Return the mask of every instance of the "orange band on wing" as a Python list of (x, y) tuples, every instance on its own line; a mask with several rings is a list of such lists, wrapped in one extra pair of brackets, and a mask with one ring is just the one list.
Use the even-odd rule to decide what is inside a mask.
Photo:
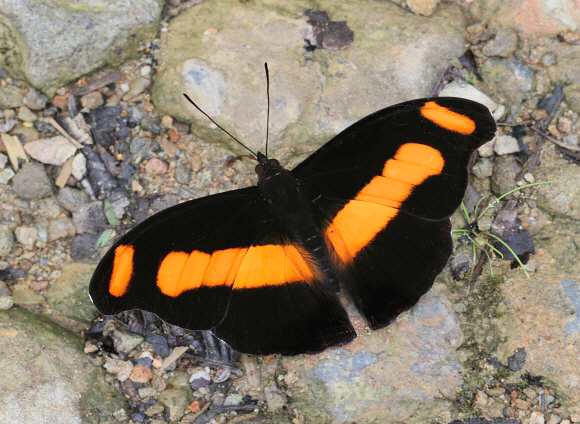
[(264, 245), (245, 248), (235, 248), (216, 251), (211, 254), (195, 251), (189, 254), (185, 252), (171, 252), (165, 256), (158, 270), (156, 283), (161, 292), (166, 296), (175, 297), (186, 291), (198, 289), (203, 286), (207, 287), (226, 286), (236, 289), (242, 289), (284, 284), (300, 281), (310, 281), (315, 278), (313, 270), (305, 258), (305, 253), (295, 246), (291, 245)]
[(444, 160), (439, 151), (429, 146), (415, 143), (407, 143), (400, 147), (393, 159), (386, 160), (381, 176), (374, 177), (358, 194), (339, 211), (325, 231), (327, 242), (343, 264), (350, 263), (359, 251), (370, 243), (377, 233), (384, 229), (390, 220), (398, 213), (398, 209), (403, 201), (407, 199), (415, 186), (421, 183), (430, 176), (439, 174), (443, 170)]
[(439, 105), (434, 101), (428, 101), (421, 109), (422, 116), (439, 126), (452, 131), (468, 135), (473, 133), (476, 126), (474, 121), (470, 118), (464, 115), (459, 114)]
[(133, 271), (133, 264), (134, 248), (129, 245), (118, 245), (114, 252), (113, 267), (112, 274), (109, 283), (109, 293), (113, 296), (118, 297), (122, 296), (126, 293)]
[(297, 247), (293, 245), (265, 245), (263, 246), (253, 246), (249, 248), (240, 266), (234, 282), (233, 289), (239, 289), (256, 288), (266, 286), (283, 285), (289, 283), (301, 281), (313, 281), (315, 277), (312, 266), (308, 264), (302, 251)]

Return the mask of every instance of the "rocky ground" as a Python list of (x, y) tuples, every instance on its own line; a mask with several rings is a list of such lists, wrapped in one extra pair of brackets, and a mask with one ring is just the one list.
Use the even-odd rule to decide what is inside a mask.
[[(155, 1), (132, 1), (96, 11), (26, 2), (28, 9), (8, 1), (0, 17), (5, 33), (0, 56), (0, 270), (0, 423), (148, 422), (234, 422), (319, 423), (340, 422), (580, 424), (580, 266), (578, 262), (580, 241), (580, 12), (564, 0), (548, 11), (535, 1), (523, 6), (505, 2), (476, 1), (465, 4), (426, 2), (306, 2), (174, 1), (163, 8)], [(498, 138), (479, 149), (465, 203), (472, 227), (460, 211), (453, 218), (458, 242), (448, 267), (418, 304), (389, 327), (372, 333), (351, 310), (359, 338), (345, 347), (290, 358), (242, 356), (232, 363), (215, 362), (201, 334), (163, 324), (153, 316), (136, 312), (94, 320), (98, 315), (86, 292), (96, 262), (113, 239), (149, 215), (181, 201), (255, 184), (252, 160), (228, 161), (241, 150), (181, 99), (188, 92), (214, 119), (254, 149), (262, 149), (266, 131), (264, 62), (269, 62), (271, 80), (270, 151), (290, 168), (343, 128), (373, 111), (404, 100), (436, 94), (473, 98), (489, 106), (499, 124)], [(503, 259), (490, 246), (496, 237), (504, 239), (526, 265)], [(318, 25), (306, 9), (323, 8), (335, 24)], [(479, 213), (471, 212), (481, 198)]]

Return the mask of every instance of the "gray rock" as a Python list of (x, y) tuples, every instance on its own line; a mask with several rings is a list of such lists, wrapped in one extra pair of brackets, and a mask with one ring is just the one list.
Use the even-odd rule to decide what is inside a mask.
[(34, 227), (28, 226), (20, 226), (15, 229), (15, 234), (16, 240), (27, 248), (30, 249), (34, 247), (34, 245), (38, 239), (38, 229)]
[(97, 91), (93, 91), (81, 97), (80, 101), (82, 106), (85, 108), (90, 109), (94, 109), (102, 105), (104, 102), (102, 95)]
[(267, 387), (264, 389), (264, 393), (268, 407), (269, 411), (277, 411), (282, 409), (286, 404), (286, 399), (283, 393), (276, 387)]
[(138, 76), (135, 80), (131, 81), (130, 88), (128, 92), (123, 96), (123, 100), (126, 101), (130, 100), (142, 93), (150, 86), (151, 80), (142, 76)]
[(472, 85), (460, 80), (456, 80), (444, 87), (439, 93), (439, 97), (459, 97), (469, 99), (480, 103), (488, 107), (496, 120), (500, 119), (505, 112), (505, 107), (497, 103)]
[(486, 56), (507, 57), (513, 54), (513, 53), (517, 47), (518, 38), (517, 34), (513, 29), (501, 27), (496, 34), (494, 38), (485, 44), (482, 51)]
[(4, 168), (0, 173), (0, 184), (6, 184), (13, 178), (15, 174), (12, 168)]
[(561, 284), (565, 295), (575, 308), (575, 316), (573, 320), (565, 323), (566, 332), (571, 335), (580, 333), (580, 289), (578, 284), (575, 280), (567, 279), (562, 281), (561, 280)]
[(29, 109), (34, 110), (43, 110), (46, 106), (47, 101), (48, 103), (48, 98), (37, 91), (33, 88), (31, 88), (28, 93), (24, 99), (24, 103)]
[(518, 104), (526, 98), (528, 94), (534, 87), (534, 70), (517, 59), (492, 59), (484, 62), (481, 68), (481, 74), (484, 81), (484, 86), (488, 87), (487, 91), (497, 93), (502, 96), (509, 102), (514, 104)]
[(49, 287), (46, 297), (50, 306), (64, 316), (83, 322), (90, 322), (98, 312), (88, 296), (88, 283), (95, 269), (95, 265), (79, 263), (71, 263), (64, 266), (61, 275), (54, 284)]
[(558, 59), (557, 63), (548, 68), (548, 74), (552, 82), (560, 82), (564, 84), (564, 100), (575, 112), (580, 113), (580, 70), (578, 64), (580, 60), (580, 45), (562, 45), (555, 53)]
[(84, 191), (70, 187), (64, 187), (59, 191), (57, 199), (61, 206), (70, 212), (72, 209), (72, 205), (79, 204), (83, 204), (88, 202), (89, 198), (88, 194)]
[(96, 422), (111, 423), (116, 421), (112, 418), (112, 413), (126, 408), (124, 397), (104, 381), (102, 370), (91, 357), (83, 353), (83, 341), (72, 333), (60, 327), (46, 318), (37, 316), (22, 308), (12, 308), (6, 311), (0, 311), (0, 327), (12, 337), (5, 337), (0, 346), (0, 368), (5, 376), (11, 377), (0, 379), (0, 423), (63, 423), (79, 424), (85, 422)]
[(10, 85), (0, 86), (0, 109), (11, 109), (21, 107), (24, 97), (23, 91), (14, 86)]
[(497, 155), (506, 155), (519, 152), (520, 150), (517, 139), (511, 136), (507, 135), (500, 135), (495, 138), (494, 146), (494, 150)]
[(148, 131), (154, 134), (160, 134), (161, 130), (160, 118), (157, 116), (149, 116), (142, 119), (140, 123), (143, 130)]
[(4, 257), (10, 253), (14, 245), (14, 236), (11, 230), (8, 225), (2, 224), (0, 227), (0, 257)]
[[(192, 123), (196, 136), (233, 146), (233, 142), (220, 132), (212, 128), (210, 123), (190, 105), (186, 105), (182, 95), (184, 91), (221, 125), (229, 129), (252, 149), (263, 149), (266, 120), (264, 58), (268, 56), (271, 84), (270, 147), (284, 163), (289, 156), (304, 156), (337, 133), (365, 115), (400, 101), (427, 95), (438, 78), (442, 61), (462, 55), (464, 48), (464, 36), (454, 29), (465, 23), (465, 18), (456, 6), (441, 5), (429, 21), (429, 30), (425, 32), (425, 18), (416, 16), (389, 2), (378, 2), (367, 8), (351, 2), (330, 3), (325, 9), (331, 20), (347, 17), (347, 25), (355, 33), (353, 45), (339, 54), (309, 53), (304, 50), (300, 32), (307, 24), (307, 18), (293, 19), (304, 14), (303, 5), (276, 0), (265, 5), (250, 3), (241, 8), (234, 2), (220, 3), (221, 13), (216, 14), (211, 3), (204, 3), (185, 11), (169, 23), (168, 31), (162, 34), (161, 56), (152, 91), (152, 98), (160, 115), (167, 114), (179, 121)], [(202, 35), (209, 26), (221, 29), (216, 34)], [(242, 48), (239, 40), (252, 40), (250, 48)], [(221, 14), (231, 17), (227, 25), (221, 23)]]
[(163, 5), (155, 0), (132, 0), (128, 2), (118, 2), (100, 3), (97, 10), (91, 2), (83, 1), (73, 6), (67, 3), (51, 2), (39, 2), (32, 0), (4, 0), (2, 7), (5, 34), (3, 39), (14, 40), (4, 47), (3, 54), (12, 60), (5, 60), (7, 70), (14, 76), (28, 81), (34, 87), (51, 96), (61, 86), (103, 66), (121, 63), (128, 58), (139, 54), (138, 46), (154, 37), (157, 30), (157, 24)]
[(476, 177), (481, 178), (486, 178), (491, 176), (493, 172), (493, 163), (490, 159), (484, 158), (480, 158), (473, 167), (473, 172)]
[(76, 233), (75, 227), (71, 219), (67, 217), (64, 217), (51, 221), (48, 227), (48, 240), (53, 241), (62, 238), (71, 237), (75, 235)]
[(27, 122), (33, 122), (37, 120), (38, 118), (35, 113), (32, 112), (29, 108), (24, 105), (22, 105), (19, 110), (19, 112), (17, 116), (19, 120)]
[(107, 223), (106, 217), (103, 210), (103, 205), (101, 201), (94, 202), (81, 204), (76, 204), (71, 206), (72, 217), (77, 233), (82, 234), (82, 233), (99, 234)]
[(580, 220), (580, 188), (580, 167), (574, 164), (564, 164), (564, 165), (545, 167), (538, 169), (535, 173), (535, 177), (536, 181), (559, 181), (549, 184), (539, 185), (535, 187), (535, 191), (539, 208), (549, 213), (564, 217)]
[(0, 153), (0, 169), (4, 169), (6, 165), (8, 160), (8, 156), (2, 153)]
[(493, 193), (499, 196), (517, 187), (515, 179), (516, 175), (516, 164), (513, 157), (507, 156), (499, 157), (494, 161), (493, 171), (491, 181), (491, 186)]
[(38, 199), (47, 197), (53, 194), (53, 186), (52, 181), (47, 174), (43, 165), (39, 163), (31, 162), (23, 165), (13, 178), (13, 184), (12, 185), (15, 195), (23, 199)]
[(318, 355), (307, 355), (283, 359), (283, 366), (296, 372), (301, 376), (297, 384), (288, 388), (293, 407), (299, 412), (310, 411), (308, 417), (320, 418), (317, 422), (383, 422), (386, 416), (389, 422), (425, 423), (445, 409), (438, 401), (442, 393), (452, 393), (461, 380), (459, 354), (456, 350), (463, 341), (463, 334), (459, 326), (459, 322), (443, 288), (438, 286), (425, 295), (413, 309), (403, 314), (387, 328), (369, 333), (357, 328), (359, 337), (345, 349), (330, 349)]

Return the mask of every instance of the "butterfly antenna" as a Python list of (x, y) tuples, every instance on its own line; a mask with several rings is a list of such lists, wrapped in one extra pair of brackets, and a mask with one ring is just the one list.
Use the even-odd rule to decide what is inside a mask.
[(243, 147), (246, 149), (256, 157), (257, 157), (256, 153), (255, 153), (249, 148), (235, 137), (226, 130), (216, 122), (206, 113), (194, 102), (193, 101), (187, 94), (183, 93), (183, 96), (200, 112), (205, 116), (220, 129), (224, 132)]
[(266, 136), (266, 140), (265, 153), (266, 159), (268, 156), (268, 149), (269, 127), (269, 116), (270, 106), (269, 85), (269, 73), (267, 63), (266, 61), (265, 64), (266, 81), (267, 89), (267, 117)]

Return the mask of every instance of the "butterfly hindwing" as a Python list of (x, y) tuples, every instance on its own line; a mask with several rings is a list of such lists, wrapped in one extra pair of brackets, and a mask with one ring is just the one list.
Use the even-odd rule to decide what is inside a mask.
[(431, 286), (435, 277), (441, 272), (451, 252), (450, 216), (461, 202), (467, 183), (467, 166), (473, 150), (494, 137), (496, 125), (488, 109), (479, 103), (457, 98), (417, 99), (384, 109), (359, 121), (335, 137), (293, 170), (305, 192), (310, 196), (329, 248), (333, 252), (345, 285), (358, 308), (373, 329), (384, 327), (401, 312), (414, 305)]

